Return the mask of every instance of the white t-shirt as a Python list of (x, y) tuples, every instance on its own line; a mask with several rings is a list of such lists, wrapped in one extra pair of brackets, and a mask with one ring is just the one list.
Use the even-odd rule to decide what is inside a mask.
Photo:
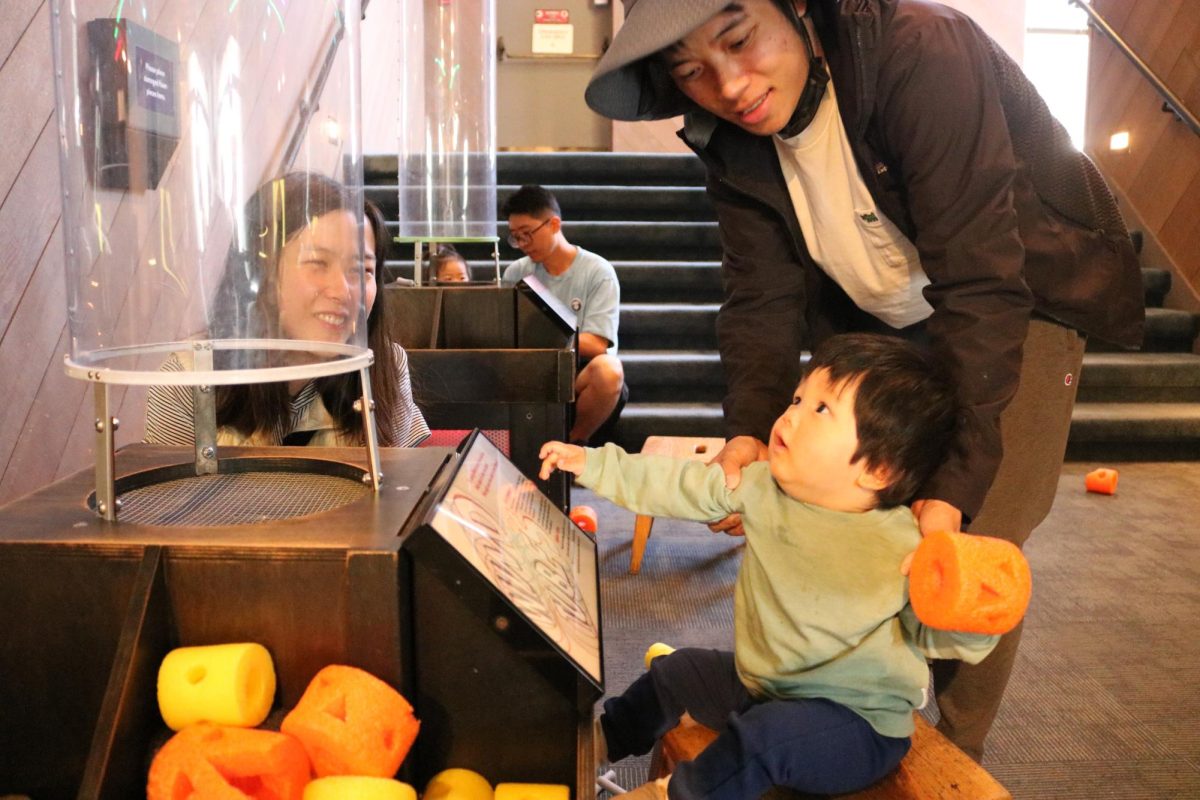
[(901, 328), (920, 322), (933, 314), (921, 291), (930, 283), (914, 245), (876, 206), (861, 177), (839, 112), (834, 88), (831, 82), (812, 122), (804, 131), (789, 139), (773, 138), (792, 203), (809, 252), (819, 267), (846, 292), (856, 305), (894, 328)]

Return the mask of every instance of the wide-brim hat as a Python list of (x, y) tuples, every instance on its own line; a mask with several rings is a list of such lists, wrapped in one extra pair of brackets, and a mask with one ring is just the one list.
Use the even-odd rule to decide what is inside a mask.
[(682, 39), (728, 6), (731, 0), (625, 0), (626, 18), (610, 46), (598, 63), (585, 91), (585, 101), (594, 111), (612, 119), (633, 121), (669, 118), (693, 110), (696, 106), (678, 90), (667, 70), (653, 55)]

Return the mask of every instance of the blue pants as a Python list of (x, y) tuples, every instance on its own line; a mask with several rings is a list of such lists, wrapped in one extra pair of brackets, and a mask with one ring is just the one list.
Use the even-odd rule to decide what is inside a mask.
[(772, 786), (785, 786), (807, 793), (828, 794), (851, 792), (866, 787), (892, 770), (908, 751), (911, 739), (885, 737), (876, 732), (866, 720), (844, 706), (824, 699), (760, 700), (751, 697), (737, 676), (732, 653), (713, 650), (683, 649), (654, 660), (647, 672), (634, 681), (622, 695), (605, 701), (601, 721), (611, 761), (649, 752), (657, 740), (676, 725), (685, 711), (702, 724), (719, 732), (718, 738), (693, 761), (678, 764), (667, 789), (671, 800), (745, 800), (758, 797)]

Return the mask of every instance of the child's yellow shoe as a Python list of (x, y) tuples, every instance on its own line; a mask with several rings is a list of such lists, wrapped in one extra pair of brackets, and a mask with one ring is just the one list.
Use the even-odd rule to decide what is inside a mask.
[(660, 656), (667, 655), (675, 651), (674, 647), (660, 642), (656, 642), (650, 646), (646, 652), (644, 659), (644, 665), (646, 669), (649, 669), (651, 662), (656, 658)]

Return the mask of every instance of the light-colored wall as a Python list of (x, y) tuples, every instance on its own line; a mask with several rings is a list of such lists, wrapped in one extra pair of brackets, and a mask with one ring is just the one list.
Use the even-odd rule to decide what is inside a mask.
[(404, 43), (398, 42), (399, 35), (398, 0), (371, 0), (367, 7), (361, 28), (363, 88), (362, 97), (362, 136), (363, 152), (370, 154), (395, 153), (397, 148), (400, 74), (400, 53)]
[[(1000, 3), (993, 0), (940, 0), (943, 4), (961, 11), (969, 16), (1007, 51), (1010, 56), (1019, 64), (1023, 63), (1026, 0), (1006, 0)], [(1049, 0), (1029, 0), (1029, 2), (1046, 2)]]
[[(620, 0), (612, 0), (612, 10), (588, 0), (560, 0), (550, 3), (527, 0), (496, 0), (495, 35), (503, 36), (509, 52), (519, 57), (496, 64), (494, 133), (498, 149), (608, 149), (609, 143), (608, 123), (590, 111), (582, 101), (583, 89), (596, 61), (586, 57), (598, 53), (610, 26), (609, 15), (619, 13)], [(399, 3), (412, 0), (370, 0), (362, 29), (364, 86), (363, 109), (363, 150), (367, 154), (396, 152), (401, 128), (398, 119), (400, 85), (406, 59), (421, 51), (401, 41)], [(529, 59), (531, 26), (535, 7), (568, 10), (574, 30), (574, 53), (571, 59)], [(487, 57), (495, 57), (489, 41)]]

